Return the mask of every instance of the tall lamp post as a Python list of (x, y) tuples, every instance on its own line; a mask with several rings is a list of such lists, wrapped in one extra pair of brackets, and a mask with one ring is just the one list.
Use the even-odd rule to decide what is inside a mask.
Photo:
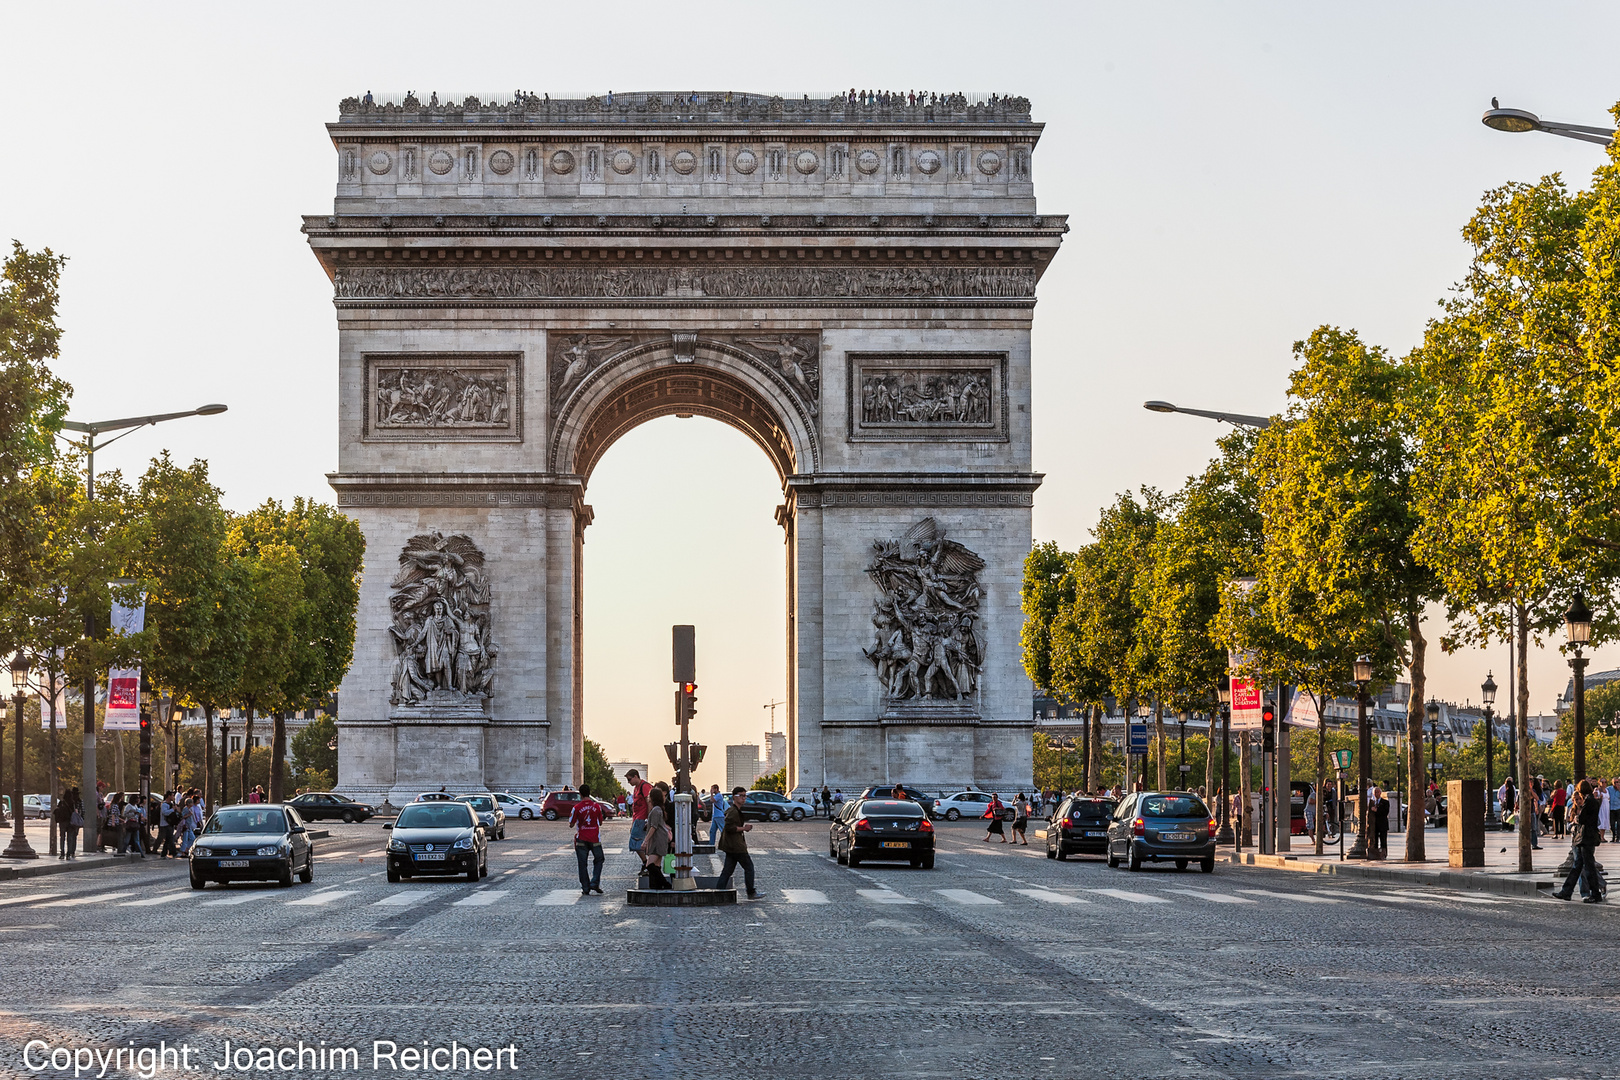
[(38, 854), (31, 847), (25, 835), (25, 816), (23, 808), (23, 713), (30, 666), (27, 656), (20, 649), (11, 661), (11, 677), (14, 693), (12, 702), (15, 712), (14, 763), (13, 792), (12, 796), (14, 833), (10, 844), (3, 853), (3, 858), (38, 859)]
[(1494, 781), (1493, 734), (1494, 722), (1493, 709), (1497, 688), (1492, 675), (1488, 670), (1487, 679), (1481, 686), (1485, 735), (1486, 785), (1486, 821), (1489, 825), (1498, 823), (1495, 811), (1494, 795), (1495, 789)]
[[(1146, 699), (1138, 697), (1137, 716), (1145, 729), (1147, 719), (1152, 715), (1152, 705)], [(1149, 753), (1145, 748), (1141, 755), (1141, 762), (1140, 783), (1143, 791), (1148, 791), (1148, 765)]]
[(1560, 122), (1543, 120), (1535, 114), (1524, 110), (1500, 107), (1497, 99), (1493, 97), (1491, 109), (1487, 110), (1481, 118), (1484, 125), (1495, 130), (1512, 133), (1538, 131), (1603, 146), (1609, 146), (1614, 140), (1615, 128), (1571, 124)]
[(1230, 740), (1230, 715), (1231, 691), (1229, 674), (1223, 673), (1218, 682), (1217, 692), (1219, 697), (1222, 726), (1222, 769), (1220, 827), (1215, 841), (1219, 845), (1234, 844), (1235, 838), (1229, 819), (1231, 799)]
[(1568, 660), (1573, 673), (1574, 779), (1577, 783), (1586, 776), (1586, 745), (1584, 725), (1584, 674), (1589, 660), (1583, 656), (1582, 649), (1590, 642), (1593, 613), (1586, 603), (1582, 592), (1578, 590), (1574, 600), (1566, 613), (1566, 639), (1575, 654)]
[(1186, 730), (1189, 717), (1184, 709), (1179, 715), (1178, 721), (1179, 733), (1179, 749), (1178, 768), (1183, 790), (1186, 790), (1187, 775), (1190, 769), (1185, 760), (1186, 744)]
[[(1364, 653), (1355, 659), (1354, 674), (1357, 687), (1358, 730), (1357, 769), (1358, 782), (1357, 795), (1358, 838), (1344, 857), (1355, 859), (1368, 859), (1368, 816), (1365, 804), (1369, 778), (1370, 745), (1371, 739), (1367, 713), (1367, 689), (1372, 677), (1372, 667), (1370, 657)], [(1341, 790), (1339, 798), (1344, 799), (1347, 795)]]

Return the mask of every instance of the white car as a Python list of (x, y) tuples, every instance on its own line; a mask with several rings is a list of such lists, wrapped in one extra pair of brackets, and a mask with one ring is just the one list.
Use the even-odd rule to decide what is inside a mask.
[(975, 791), (964, 791), (940, 799), (934, 807), (935, 817), (943, 817), (947, 820), (954, 821), (963, 818), (983, 818), (989, 806), (992, 797), (990, 793)]
[(543, 809), (542, 803), (517, 796), (510, 793), (497, 791), (492, 793), (497, 803), (508, 818), (517, 818), (523, 820), (532, 820), (541, 816)]
[(24, 818), (44, 819), (50, 817), (51, 799), (50, 794), (37, 794), (35, 795), (25, 795), (23, 802), (23, 814)]

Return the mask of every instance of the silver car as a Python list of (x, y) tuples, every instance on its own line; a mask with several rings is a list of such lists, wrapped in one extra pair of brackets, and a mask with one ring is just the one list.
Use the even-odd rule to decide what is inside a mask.
[(489, 840), (505, 839), (506, 816), (493, 793), (458, 794), (453, 801), (466, 803), (473, 809), (481, 826)]

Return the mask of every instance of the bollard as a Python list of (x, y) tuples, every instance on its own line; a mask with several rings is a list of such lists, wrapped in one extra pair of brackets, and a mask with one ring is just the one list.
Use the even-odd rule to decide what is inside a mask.
[(1484, 850), (1484, 826), (1485, 802), (1484, 781), (1475, 780), (1452, 780), (1447, 782), (1447, 798), (1448, 862), (1451, 867), (1481, 867), (1485, 865)]
[(675, 873), (671, 888), (676, 891), (689, 891), (696, 889), (696, 883), (692, 875), (692, 859), (693, 849), (692, 828), (693, 798), (689, 792), (682, 792), (673, 797), (675, 805), (674, 835)]

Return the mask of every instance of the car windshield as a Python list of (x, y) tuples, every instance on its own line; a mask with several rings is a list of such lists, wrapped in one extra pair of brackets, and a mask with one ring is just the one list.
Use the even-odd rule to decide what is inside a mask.
[(286, 832), (286, 821), (281, 809), (225, 809), (216, 813), (204, 829), (205, 834), (261, 834), (278, 835)]
[(486, 811), (490, 811), (494, 809), (494, 803), (493, 799), (487, 796), (470, 796), (459, 800), (469, 804), (478, 810)]
[(1140, 813), (1142, 817), (1168, 818), (1209, 818), (1209, 811), (1202, 801), (1195, 796), (1153, 795), (1144, 799)]
[(914, 802), (897, 800), (869, 800), (862, 804), (861, 810), (862, 814), (899, 817), (922, 817), (922, 808)]
[(342, 803), (347, 803), (353, 801), (346, 797), (333, 793), (326, 796), (331, 801)]
[(461, 804), (451, 804), (427, 805), (420, 804), (405, 807), (400, 813), (396, 821), (396, 828), (465, 828), (473, 825), (471, 809)]
[(1098, 802), (1077, 803), (1072, 806), (1070, 816), (1074, 819), (1099, 818), (1111, 816), (1115, 809), (1116, 804), (1111, 802), (1097, 801)]

